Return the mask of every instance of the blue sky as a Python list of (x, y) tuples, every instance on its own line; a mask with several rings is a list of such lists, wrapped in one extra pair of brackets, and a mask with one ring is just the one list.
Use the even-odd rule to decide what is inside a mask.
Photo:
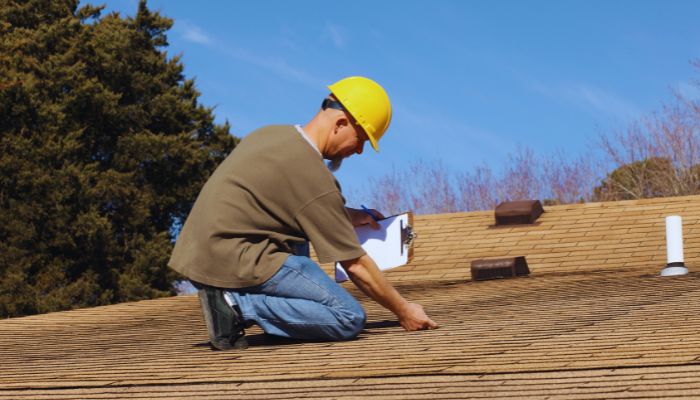
[[(662, 102), (670, 99), (672, 88), (698, 97), (699, 93), (691, 84), (700, 74), (689, 62), (700, 57), (700, 1), (595, 1), (326, 1), (205, 1), (151, 0), (149, 6), (176, 21), (169, 35), (168, 54), (182, 54), (186, 76), (195, 78), (204, 105), (214, 106), (217, 122), (230, 121), (233, 135), (240, 136), (269, 123), (306, 123), (317, 110), (329, 84), (348, 75), (365, 75), (381, 83), (388, 92), (395, 110), (391, 127), (380, 143), (381, 153), (374, 153), (368, 145), (363, 154), (347, 161), (336, 175), (346, 191), (362, 190), (368, 176), (384, 174), (418, 159), (443, 162), (450, 170), (465, 172), (485, 161), (496, 171), (519, 146), (527, 145), (543, 156), (561, 150), (574, 157), (596, 143), (598, 135), (622, 130), (631, 122), (660, 108)], [(107, 10), (133, 15), (138, 1), (109, 1)]]

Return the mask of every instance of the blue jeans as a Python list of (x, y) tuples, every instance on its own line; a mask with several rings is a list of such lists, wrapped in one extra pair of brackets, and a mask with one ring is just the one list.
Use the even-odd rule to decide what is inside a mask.
[(233, 303), (237, 304), (245, 320), (253, 320), (268, 334), (297, 339), (332, 341), (352, 339), (358, 335), (364, 326), (366, 318), (364, 310), (354, 297), (334, 281), (313, 261), (309, 257), (290, 255), (281, 268), (274, 276), (261, 285), (238, 289), (227, 289), (225, 293)]

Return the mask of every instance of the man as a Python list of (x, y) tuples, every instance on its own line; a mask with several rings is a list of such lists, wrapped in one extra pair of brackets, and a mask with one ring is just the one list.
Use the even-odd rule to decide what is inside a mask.
[(385, 90), (371, 79), (350, 76), (328, 87), (331, 92), (314, 118), (306, 126), (266, 126), (247, 135), (212, 175), (203, 188), (177, 240), (169, 266), (191, 279), (199, 291), (199, 297), (212, 346), (221, 350), (246, 347), (244, 328), (255, 322), (268, 334), (307, 340), (346, 340), (356, 337), (364, 327), (365, 311), (348, 292), (328, 277), (308, 255), (308, 240), (312, 243), (320, 262), (339, 261), (355, 285), (374, 300), (394, 313), (407, 331), (436, 328), (437, 324), (428, 317), (421, 306), (407, 301), (391, 285), (359, 244), (352, 225), (370, 224), (377, 227), (374, 217), (383, 217), (374, 209), (371, 215), (364, 211), (347, 208), (338, 183), (324, 163), (324, 158), (337, 168), (342, 160), (354, 154), (361, 154), (367, 139), (378, 152), (377, 143), (388, 127), (391, 119), (391, 106)]

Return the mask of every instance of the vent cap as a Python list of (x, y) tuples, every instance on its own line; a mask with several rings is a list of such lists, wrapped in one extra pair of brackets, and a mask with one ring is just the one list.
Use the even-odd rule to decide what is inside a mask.
[(498, 205), (495, 210), (496, 225), (533, 224), (544, 211), (541, 202), (538, 200), (521, 200), (519, 201), (513, 201), (503, 202)]
[(471, 261), (471, 269), (472, 279), (476, 281), (505, 278), (510, 278), (518, 276), (525, 276), (529, 275), (530, 271), (524, 256), (499, 259), (483, 259)]

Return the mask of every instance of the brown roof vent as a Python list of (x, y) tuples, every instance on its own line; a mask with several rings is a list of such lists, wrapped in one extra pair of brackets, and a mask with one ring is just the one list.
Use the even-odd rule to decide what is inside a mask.
[(509, 278), (519, 276), (527, 276), (530, 272), (524, 255), (518, 257), (486, 260), (482, 259), (472, 261), (471, 268), (472, 279), (476, 281), (505, 278)]
[(495, 210), (496, 225), (530, 224), (534, 223), (537, 219), (544, 211), (541, 202), (538, 200), (522, 200), (520, 201), (512, 201), (500, 203)]

